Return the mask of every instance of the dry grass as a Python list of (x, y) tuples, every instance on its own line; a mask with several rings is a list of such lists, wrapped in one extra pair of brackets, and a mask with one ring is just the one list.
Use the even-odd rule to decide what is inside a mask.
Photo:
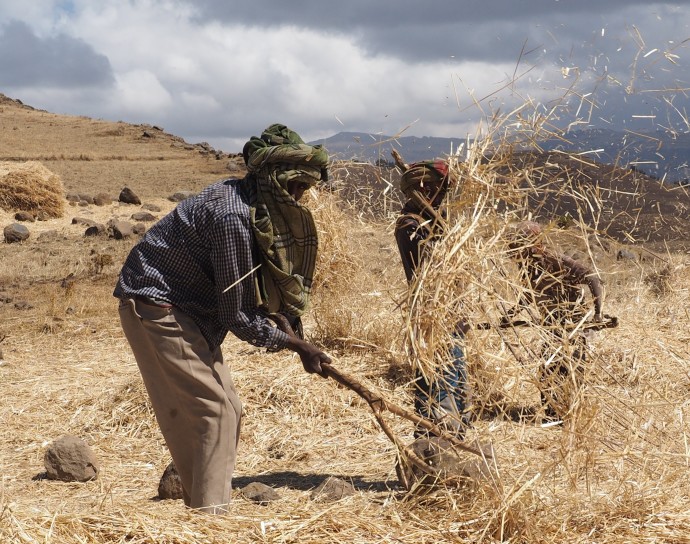
[[(303, 542), (307, 543), (568, 542), (687, 542), (690, 529), (688, 469), (690, 318), (687, 308), (690, 263), (686, 254), (667, 253), (646, 260), (615, 261), (615, 243), (606, 251), (591, 240), (591, 228), (549, 226), (551, 240), (564, 249), (575, 247), (594, 263), (606, 284), (605, 312), (621, 317), (620, 327), (595, 333), (589, 340), (589, 363), (574, 408), (563, 427), (543, 427), (529, 419), (514, 420), (515, 413), (538, 404), (536, 377), (542, 333), (538, 328), (474, 331), (466, 337), (476, 419), (469, 438), (494, 445), (497, 467), (496, 478), (422, 496), (409, 495), (399, 487), (394, 469), (396, 451), (374, 421), (366, 404), (349, 390), (304, 373), (298, 359), (289, 353), (268, 354), (229, 337), (223, 347), (246, 411), (234, 486), (260, 481), (278, 489), (282, 499), (262, 507), (236, 496), (229, 516), (211, 517), (186, 510), (180, 501), (157, 501), (157, 483), (170, 459), (144, 393), (136, 366), (119, 326), (112, 291), (118, 269), (133, 242), (83, 238), (83, 228), (69, 221), (74, 214), (105, 223), (110, 217), (128, 218), (137, 208), (116, 203), (110, 206), (70, 208), (67, 217), (29, 225), (33, 237), (21, 244), (0, 245), (0, 334), (4, 358), (0, 362), (2, 440), (0, 444), (0, 541), (15, 543), (118, 543)], [(434, 369), (445, 351), (449, 330), (461, 314), (474, 322), (498, 322), (504, 307), (519, 296), (514, 266), (504, 253), (503, 234), (509, 224), (524, 214), (525, 190), (496, 174), (501, 165), (472, 160), (460, 167), (465, 183), (451, 199), (450, 228), (434, 249), (414, 300), (408, 298), (389, 216), (368, 209), (371, 198), (343, 204), (335, 194), (310, 194), (322, 241), (312, 309), (305, 320), (306, 334), (333, 354), (336, 367), (359, 376), (396, 403), (409, 407), (412, 367), (419, 364)], [(65, 433), (84, 437), (101, 461), (99, 479), (81, 485), (42, 480), (44, 447)], [(157, 178), (140, 181), (146, 199), (168, 211), (168, 168), (185, 160), (176, 148)], [(331, 474), (354, 483), (355, 496), (332, 503), (311, 501), (310, 491)], [(131, 127), (98, 124), (103, 139), (126, 140)], [(164, 155), (170, 144), (128, 142), (131, 158), (139, 144), (154, 155)], [(67, 130), (88, 121), (34, 112)], [(404, 421), (392, 421), (393, 429), (406, 441), (412, 441), (412, 427)], [(51, 229), (57, 234), (39, 241), (38, 235)], [(1, 223), (11, 221), (10, 212), (0, 212)], [(149, 177), (156, 173), (134, 160)], [(128, 155), (112, 146), (111, 156)], [(507, 209), (496, 205), (497, 199), (511, 204)], [(109, 188), (93, 185), (95, 193)]]
[(9, 211), (26, 211), (35, 215), (42, 214), (46, 217), (57, 218), (63, 215), (65, 206), (64, 195), (64, 190), (61, 179), (40, 163), (33, 161), (21, 163), (4, 162), (0, 162), (0, 208)]

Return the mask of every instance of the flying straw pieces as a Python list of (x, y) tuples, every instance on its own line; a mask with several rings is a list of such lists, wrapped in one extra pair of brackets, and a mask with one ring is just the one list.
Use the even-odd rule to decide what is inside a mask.
[[(528, 147), (540, 131), (554, 130), (542, 108), (522, 108), (518, 120), (495, 115), (470, 151), (468, 160), (453, 166), (462, 181), (448, 199), (448, 231), (435, 244), (414, 288), (408, 290), (391, 230), (400, 202), (395, 184), (385, 205), (372, 189), (308, 194), (320, 234), (320, 250), (311, 308), (303, 320), (307, 337), (333, 354), (337, 369), (360, 380), (401, 408), (412, 409), (413, 366), (435, 371), (444, 361), (449, 336), (459, 318), (495, 326), (465, 334), (473, 422), (466, 441), (494, 446), (496, 477), (416, 495), (401, 486), (395, 471), (397, 448), (383, 432), (367, 402), (351, 390), (304, 372), (298, 358), (287, 351), (268, 354), (229, 336), (222, 348), (243, 404), (244, 417), (234, 481), (235, 490), (256, 481), (272, 486), (282, 498), (263, 507), (235, 495), (230, 516), (211, 517), (184, 509), (181, 501), (158, 501), (156, 488), (170, 457), (149, 406), (134, 359), (120, 330), (112, 292), (119, 266), (109, 266), (97, 273), (89, 266), (92, 250), (121, 264), (133, 242), (84, 238), (67, 216), (29, 225), (31, 229), (56, 230), (58, 237), (0, 246), (0, 331), (1, 343), (0, 542), (14, 543), (119, 543), (298, 542), (307, 544), (484, 542), (557, 543), (686, 542), (690, 529), (688, 466), (690, 457), (690, 387), (689, 256), (672, 245), (683, 243), (682, 214), (665, 211), (684, 203), (681, 191), (670, 201), (650, 180), (631, 170), (599, 165), (582, 156), (573, 161), (566, 154), (521, 153), (514, 140)], [(541, 326), (499, 328), (501, 318), (524, 290), (504, 243), (510, 224), (540, 214), (550, 243), (563, 250), (577, 249), (605, 281), (604, 312), (620, 317), (619, 327), (592, 332), (587, 341), (588, 363), (564, 425), (541, 425), (537, 377), (550, 333)], [(172, 206), (159, 191), (184, 174), (185, 184), (224, 162), (204, 158), (198, 170), (169, 156), (183, 151), (155, 138), (143, 145), (125, 135), (141, 133), (135, 126), (111, 137), (122, 125), (56, 116), (23, 109), (22, 123), (47, 121), (34, 132), (43, 138), (32, 153), (53, 157), (50, 170), (87, 172), (92, 192), (108, 191), (126, 174), (167, 212)], [(98, 480), (74, 485), (42, 480), (44, 446), (65, 433), (83, 437), (100, 460)], [(84, 134), (109, 157), (128, 157), (119, 162), (60, 160), (62, 150)], [(338, 502), (311, 501), (311, 492), (331, 475), (352, 483), (357, 493)], [(83, 208), (96, 221), (130, 217), (131, 207)], [(388, 423), (405, 445), (413, 441), (413, 424), (397, 416)], [(616, 260), (617, 249), (650, 235), (634, 260)], [(344, 180), (356, 186), (360, 166), (341, 165)], [(537, 308), (527, 308), (520, 319), (538, 319)], [(0, 210), (0, 221), (12, 222), (13, 212)], [(138, 149), (142, 156), (166, 159), (134, 161)], [(5, 131), (4, 147), (17, 131)], [(15, 107), (3, 104), (2, 116)]]

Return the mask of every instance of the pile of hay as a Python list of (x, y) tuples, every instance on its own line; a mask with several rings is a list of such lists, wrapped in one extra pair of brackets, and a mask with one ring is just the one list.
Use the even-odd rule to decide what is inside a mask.
[(35, 161), (21, 163), (2, 161), (0, 165), (0, 208), (7, 211), (24, 211), (36, 214), (41, 213), (50, 218), (58, 218), (63, 216), (64, 210), (64, 189), (60, 177), (49, 170), (40, 163)]

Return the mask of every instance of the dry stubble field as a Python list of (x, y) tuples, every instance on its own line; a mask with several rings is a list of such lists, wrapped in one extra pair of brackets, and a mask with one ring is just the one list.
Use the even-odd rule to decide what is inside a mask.
[[(83, 237), (84, 227), (70, 224), (75, 215), (105, 222), (112, 217), (127, 218), (139, 208), (114, 202), (111, 206), (68, 206), (64, 218), (29, 224), (32, 238), (21, 244), (0, 244), (0, 299), (0, 336), (2, 389), (0, 459), (0, 538), (1, 542), (315, 542), (690, 542), (688, 451), (690, 313), (688, 309), (689, 255), (670, 254), (640, 262), (617, 262), (612, 254), (597, 253), (597, 265), (607, 285), (606, 312), (621, 317), (620, 327), (596, 333), (591, 340), (591, 359), (577, 411), (562, 428), (543, 428), (532, 420), (512, 421), (510, 408), (534, 406), (538, 399), (533, 380), (538, 363), (531, 348), (537, 339), (530, 331), (501, 336), (487, 330), (470, 334), (467, 344), (476, 413), (480, 414), (469, 438), (492, 444), (497, 455), (494, 478), (420, 496), (407, 494), (398, 484), (394, 469), (395, 449), (376, 425), (366, 404), (350, 391), (304, 373), (298, 360), (288, 353), (268, 354), (228, 337), (224, 349), (246, 411), (234, 487), (257, 481), (276, 487), (282, 498), (263, 507), (236, 496), (230, 516), (210, 517), (185, 510), (180, 501), (157, 501), (157, 484), (170, 459), (149, 407), (133, 358), (120, 331), (112, 290), (119, 266), (133, 242)], [(341, 206), (333, 194), (317, 193), (310, 196), (321, 234), (320, 278), (306, 326), (308, 335), (332, 354), (338, 367), (359, 377), (400, 404), (408, 407), (410, 370), (402, 347), (406, 332), (404, 283), (388, 219), (374, 223)], [(1, 104), (1, 160), (37, 160), (62, 177), (66, 189), (91, 194), (104, 190), (115, 196), (125, 184), (165, 212), (174, 206), (165, 197), (176, 190), (196, 190), (226, 175), (228, 161), (200, 155), (199, 150), (174, 147), (166, 136), (141, 139), (142, 127), (59, 116)], [(44, 450), (50, 442), (67, 433), (84, 437), (101, 461), (98, 480), (73, 485), (42, 479)], [(354, 483), (356, 495), (336, 502), (312, 501), (310, 491), (331, 474)], [(466, 292), (485, 303), (485, 289), (493, 277), (481, 269)], [(481, 256), (480, 234), (472, 233), (458, 259)], [(392, 428), (411, 442), (411, 426), (395, 420)], [(113, 265), (96, 266), (101, 255), (111, 255)], [(38, 241), (39, 233), (54, 229), (58, 235)], [(11, 212), (1, 211), (2, 226), (13, 221)]]

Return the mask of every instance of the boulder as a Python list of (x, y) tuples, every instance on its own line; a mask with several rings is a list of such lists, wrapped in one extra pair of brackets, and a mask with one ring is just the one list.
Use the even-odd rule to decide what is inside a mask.
[(616, 260), (620, 261), (623, 260), (631, 260), (635, 261), (638, 260), (638, 256), (633, 252), (629, 250), (622, 248), (623, 249), (619, 249), (616, 256)]
[(168, 201), (169, 200), (173, 202), (180, 202), (190, 197), (195, 195), (196, 193), (192, 191), (178, 191), (168, 197)]
[(147, 222), (156, 221), (157, 217), (146, 211), (141, 211), (135, 213), (131, 215), (131, 219), (138, 222)]
[(91, 225), (85, 230), (84, 235), (86, 237), (92, 237), (100, 235), (106, 232), (106, 228), (105, 225), (96, 223), (98, 224)]
[(413, 452), (427, 464), (436, 474), (431, 474), (412, 464), (407, 464), (401, 469), (400, 465), (396, 466), (399, 478), (403, 481), (402, 469), (409, 488), (431, 488), (439, 484), (457, 486), (472, 482), (477, 482), (491, 477), (494, 454), (491, 445), (480, 446), (477, 442), (470, 445), (475, 449), (482, 452), (483, 456), (454, 447), (447, 440), (436, 437), (418, 438), (410, 446)]
[(117, 240), (121, 240), (126, 239), (130, 237), (134, 234), (134, 229), (130, 222), (122, 221), (118, 220), (114, 220), (109, 223), (108, 229), (111, 237)]
[(331, 476), (321, 483), (317, 488), (312, 491), (310, 498), (315, 501), (326, 501), (330, 502), (339, 500), (346, 497), (354, 495), (355, 491), (354, 487), (351, 483), (335, 477)]
[(273, 501), (280, 499), (281, 497), (276, 490), (269, 486), (259, 482), (252, 482), (239, 490), (242, 496), (249, 500), (261, 505), (265, 505)]
[(74, 217), (71, 221), (72, 224), (83, 225), (88, 227), (93, 226), (97, 226), (98, 224), (97, 222), (91, 219), (80, 217)]
[(109, 194), (105, 193), (98, 193), (93, 199), (93, 203), (98, 206), (104, 206), (109, 204), (112, 203), (113, 199)]
[(29, 222), (35, 222), (36, 220), (35, 216), (31, 213), (26, 211), (20, 211), (16, 213), (14, 217), (16, 221)]
[(29, 238), (30, 234), (28, 228), (23, 225), (16, 223), (12, 223), (4, 228), (4, 238), (6, 243), (14, 243), (21, 242)]
[(72, 482), (83, 482), (95, 479), (99, 473), (98, 463), (94, 454), (88, 445), (79, 437), (67, 435), (58, 439), (48, 446), (44, 456), (44, 462), (48, 479)]
[(141, 201), (139, 197), (128, 187), (124, 187), (121, 192), (118, 198), (119, 201), (124, 203), (129, 204), (141, 205)]

